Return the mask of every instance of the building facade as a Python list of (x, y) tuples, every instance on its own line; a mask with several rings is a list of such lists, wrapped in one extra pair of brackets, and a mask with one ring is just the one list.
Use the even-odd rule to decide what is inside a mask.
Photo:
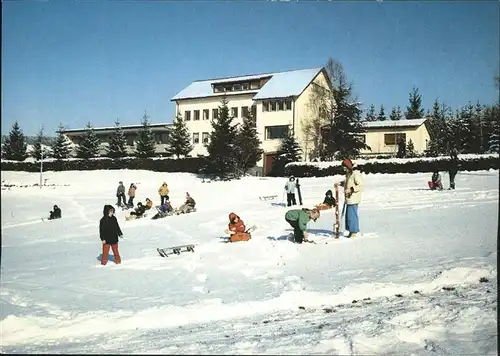
[(287, 130), (292, 129), (295, 137), (301, 147), (304, 161), (308, 156), (307, 142), (304, 138), (302, 123), (313, 116), (310, 100), (313, 85), (321, 85), (327, 89), (331, 87), (327, 74), (323, 68), (313, 68), (300, 70), (225, 78), (195, 81), (181, 91), (171, 99), (176, 105), (176, 112), (183, 117), (191, 134), (193, 147), (192, 156), (207, 154), (205, 145), (208, 141), (211, 130), (211, 119), (218, 116), (218, 108), (223, 98), (227, 99), (230, 113), (234, 118), (234, 123), (241, 123), (243, 118), (251, 111), (256, 120), (257, 129), (264, 153), (257, 166), (262, 169), (264, 175), (269, 171), (281, 140)]
[(428, 127), (428, 119), (424, 119), (402, 120), (389, 121), (391, 120), (380, 121), (364, 122), (363, 125), (366, 131), (363, 135), (364, 142), (371, 148), (371, 151), (366, 149), (360, 151), (360, 155), (373, 155), (396, 154), (398, 150), (397, 142), (400, 138), (404, 140), (407, 145), (410, 139), (413, 143), (416, 153), (422, 153), (427, 149), (430, 138)]

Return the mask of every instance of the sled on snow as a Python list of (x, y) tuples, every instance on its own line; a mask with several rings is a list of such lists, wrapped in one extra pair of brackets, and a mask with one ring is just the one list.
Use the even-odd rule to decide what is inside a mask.
[(179, 255), (183, 252), (194, 252), (194, 249), (195, 245), (193, 244), (188, 244), (186, 245), (181, 245), (163, 248), (157, 248), (157, 250), (158, 254), (162, 257), (167, 257), (170, 255)]

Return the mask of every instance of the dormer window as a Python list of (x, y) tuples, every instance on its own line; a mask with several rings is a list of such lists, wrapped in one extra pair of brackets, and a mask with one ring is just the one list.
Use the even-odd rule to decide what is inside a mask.
[(242, 89), (242, 84), (235, 84), (232, 86), (232, 90), (235, 91), (241, 91)]
[(249, 90), (250, 86), (250, 84), (248, 83), (243, 83), (242, 85), (242, 89), (245, 90)]

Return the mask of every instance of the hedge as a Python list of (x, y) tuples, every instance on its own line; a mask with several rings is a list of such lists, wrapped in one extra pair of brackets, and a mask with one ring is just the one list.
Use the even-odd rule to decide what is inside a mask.
[[(205, 162), (202, 158), (197, 157), (193, 158), (174, 159), (142, 158), (131, 157), (129, 158), (120, 158), (116, 159), (106, 158), (91, 159), (87, 160), (83, 159), (49, 160), (43, 162), (43, 171), (73, 171), (102, 170), (119, 170), (123, 169), (140, 170), (147, 170), (161, 172), (175, 172), (198, 173)], [(15, 171), (40, 172), (40, 164), (32, 162), (23, 162), (7, 161), (1, 160), (1, 171)]]
[[(405, 159), (373, 160), (373, 163), (368, 160), (362, 160), (356, 162), (360, 170), (366, 174), (371, 173), (421, 173), (439, 171), (447, 171), (450, 165), (450, 157), (438, 157), (433, 159), (425, 158)], [(289, 163), (285, 168), (285, 173), (287, 176), (292, 175), (296, 177), (321, 177), (337, 175), (344, 173), (340, 161), (339, 162), (301, 163)], [(499, 155), (486, 155), (482, 156), (478, 155), (463, 155), (467, 157), (459, 157), (459, 171), (473, 171), (494, 169), (499, 170)]]

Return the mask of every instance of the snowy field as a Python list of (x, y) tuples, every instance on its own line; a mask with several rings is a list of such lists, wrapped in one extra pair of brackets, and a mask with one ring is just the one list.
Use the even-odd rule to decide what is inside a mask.
[[(430, 174), (367, 175), (360, 213), (361, 236), (353, 240), (344, 238), (325, 243), (296, 245), (285, 239), (292, 231), (283, 218), (287, 208), (280, 206), (285, 179), (253, 177), (231, 182), (202, 183), (191, 175), (124, 170), (120, 171), (48, 172), (43, 175), (50, 187), (14, 187), (2, 190), (1, 202), (2, 236), (1, 287), (1, 353), (129, 353), (202, 354), (455, 355), (496, 355), (498, 351), (497, 334), (497, 279), (498, 171), (460, 172), (456, 179), (456, 191), (426, 191)], [(144, 219), (125, 222), (125, 212), (118, 209), (117, 214), (125, 238), (119, 242), (122, 265), (99, 266), (100, 245), (98, 226), (104, 204), (115, 204), (115, 190), (120, 179), (128, 187), (132, 181), (138, 185), (136, 202), (149, 197), (158, 205), (157, 191), (163, 180), (168, 183), (173, 206), (181, 205), (187, 190), (197, 202), (197, 212), (158, 220)], [(248, 226), (256, 224), (258, 228), (248, 243), (222, 244), (217, 239), (223, 234), (230, 211), (239, 214)], [(320, 202), (337, 177), (300, 179), (306, 208)], [(311, 233), (319, 241), (332, 232), (333, 211), (325, 211), (317, 222), (309, 225)], [(1, 172), (3, 184), (30, 185), (39, 182), (39, 174), (19, 172)], [(164, 258), (157, 256), (156, 248), (187, 243), (198, 243), (195, 252)], [(62, 208), (63, 219), (41, 222), (55, 203)], [(275, 201), (260, 202), (259, 195), (279, 195)], [(448, 188), (448, 175), (443, 173), (444, 186)]]

